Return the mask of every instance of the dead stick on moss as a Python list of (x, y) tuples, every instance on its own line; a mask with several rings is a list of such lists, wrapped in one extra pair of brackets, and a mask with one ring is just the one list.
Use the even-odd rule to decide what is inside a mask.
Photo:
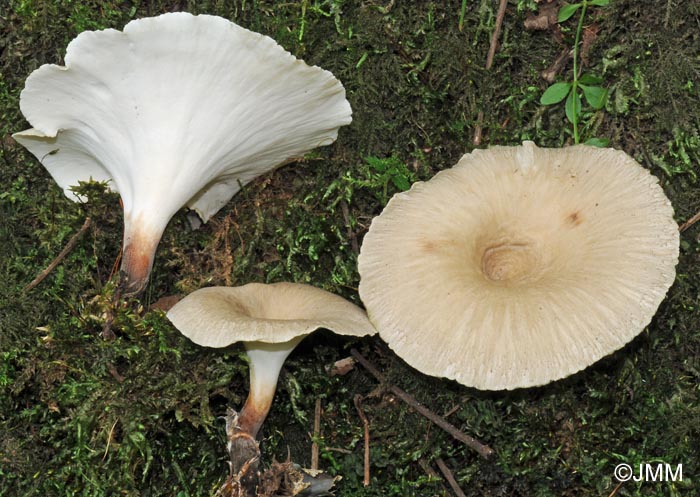
[(311, 450), (311, 470), (319, 470), (319, 447), (317, 441), (320, 434), (321, 399), (317, 397), (316, 401), (314, 415), (314, 419), (313, 438)]
[(668, 28), (669, 23), (671, 15), (671, 13), (673, 5), (673, 0), (667, 0), (666, 10), (663, 23), (664, 28)]
[(370, 486), (370, 445), (369, 422), (361, 407), (362, 397), (359, 393), (354, 396), (354, 403), (359, 416), (363, 424), (364, 432), (364, 476), (363, 483), (365, 487)]
[(38, 276), (23, 289), (24, 292), (30, 291), (43, 281), (70, 252), (75, 246), (80, 238), (87, 230), (91, 224), (91, 218), (87, 217), (83, 225), (77, 233), (71, 238), (63, 249), (55, 259), (50, 263), (48, 267), (41, 272)]
[(489, 50), (487, 57), (485, 69), (490, 70), (493, 64), (500, 34), (501, 29), (504, 18), (507, 5), (507, 0), (500, 0), (499, 8), (498, 10), (493, 33), (491, 39)]
[[(438, 415), (434, 413), (422, 405), (409, 394), (396, 386), (387, 384), (390, 391), (415, 410), (422, 415), (444, 430), (452, 436), (477, 452), (484, 458), (488, 458), (495, 452), (491, 448), (470, 436), (465, 434), (453, 425)], [(380, 382), (386, 384), (386, 377), (370, 362), (355, 349), (351, 349), (351, 355)]]
[[(493, 33), (491, 38), (490, 45), (485, 66), (486, 70), (490, 70), (493, 64), (494, 59), (502, 25), (504, 18), (507, 5), (507, 0), (500, 0), (499, 8), (497, 14)], [(484, 113), (480, 110), (477, 117), (477, 122), (475, 128), (473, 140), (473, 144), (477, 146), (481, 144), (482, 134), (482, 125), (484, 117)]]
[(104, 454), (102, 460), (103, 462), (106, 458), (108, 454), (111, 443), (112, 442), (115, 428), (119, 420), (119, 418), (117, 418), (113, 424), (108, 434), (107, 438), (107, 442)]
[(417, 459), (418, 463), (427, 475), (431, 478), (432, 478), (439, 481), (440, 477), (428, 463), (425, 459), (421, 458)]
[(466, 497), (466, 496), (459, 486), (452, 473), (445, 463), (441, 458), (437, 458), (436, 462), (440, 470), (455, 494), (459, 497)]
[(680, 232), (683, 232), (699, 221), (700, 221), (700, 212), (696, 214), (687, 221), (680, 226), (679, 229)]
[(625, 480), (621, 481), (618, 484), (609, 495), (608, 497), (613, 497), (618, 491), (621, 487)]
[(340, 204), (342, 213), (346, 224), (347, 232), (347, 236), (350, 241), (352, 249), (354, 253), (359, 254), (359, 246), (356, 235), (353, 229), (348, 206), (347, 201), (341, 200)]

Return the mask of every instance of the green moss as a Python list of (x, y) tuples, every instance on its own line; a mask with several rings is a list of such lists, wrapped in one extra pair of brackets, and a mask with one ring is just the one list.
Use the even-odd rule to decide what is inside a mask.
[[(222, 420), (227, 406), (240, 406), (247, 390), (247, 367), (237, 347), (220, 351), (200, 349), (181, 337), (151, 304), (163, 296), (188, 292), (205, 285), (289, 280), (312, 283), (358, 301), (357, 250), (370, 223), (392, 194), (453, 164), (470, 149), (478, 112), (483, 111), (484, 144), (513, 144), (529, 138), (544, 146), (561, 146), (571, 139), (562, 108), (542, 108), (538, 99), (547, 85), (539, 76), (562, 50), (550, 33), (521, 30), (524, 17), (538, 7), (534, 1), (510, 2), (494, 67), (483, 69), (495, 15), (494, 1), (467, 2), (460, 31), (461, 2), (239, 1), (76, 2), (64, 0), (13, 0), (0, 6), (0, 353), (0, 495), (69, 495), (190, 496), (210, 495), (227, 471)], [(131, 19), (181, 9), (224, 16), (274, 38), (294, 54), (333, 72), (344, 84), (353, 109), (353, 124), (340, 130), (338, 141), (249, 185), (205, 226), (193, 232), (183, 212), (172, 220), (159, 247), (152, 279), (142, 300), (123, 302), (114, 297), (114, 267), (121, 243), (121, 219), (117, 196), (92, 183), (81, 187), (91, 202), (77, 205), (67, 200), (40, 165), (9, 138), (9, 134), (27, 127), (17, 105), (26, 76), (43, 63), (60, 63), (67, 43), (83, 29), (120, 28)], [(372, 337), (351, 343), (385, 371), (391, 382), (495, 449), (495, 458), (485, 461), (402, 404), (359, 367), (344, 376), (329, 377), (325, 368), (346, 355), (349, 342), (324, 333), (306, 340), (289, 359), (264, 434), (263, 449), (267, 459), (288, 457), (308, 466), (315, 401), (322, 401), (321, 467), (343, 477), (338, 496), (450, 495), (448, 484), (426, 472), (442, 457), (467, 495), (577, 496), (611, 494), (618, 483), (612, 475), (616, 464), (660, 461), (684, 465), (684, 482), (624, 483), (616, 496), (693, 495), (699, 469), (700, 369), (700, 244), (697, 225), (683, 233), (677, 281), (648, 330), (622, 350), (570, 378), (545, 387), (506, 393), (483, 393), (415, 372)], [(616, 0), (592, 21), (600, 30), (589, 55), (591, 71), (602, 75), (611, 96), (604, 110), (583, 114), (584, 134), (600, 136), (631, 154), (659, 178), (682, 222), (700, 210), (697, 181), (700, 152), (697, 9), (694, 2)], [(35, 290), (23, 291), (80, 228), (87, 216), (93, 223), (66, 258)], [(362, 486), (363, 428), (352, 397), (363, 395), (362, 409), (370, 420), (372, 485)], [(105, 328), (114, 332), (115, 340), (101, 338)]]

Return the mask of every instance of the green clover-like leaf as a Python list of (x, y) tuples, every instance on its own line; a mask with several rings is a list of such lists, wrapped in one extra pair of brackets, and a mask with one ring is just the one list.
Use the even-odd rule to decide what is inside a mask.
[(572, 84), (567, 82), (562, 82), (558, 83), (555, 83), (548, 87), (542, 95), (539, 102), (543, 105), (550, 105), (558, 103), (565, 99), (571, 90)]
[(558, 22), (560, 23), (564, 22), (574, 15), (574, 13), (582, 6), (579, 2), (574, 4), (569, 4), (565, 5), (559, 9), (558, 16)]
[(604, 107), (607, 99), (607, 89), (597, 86), (589, 86), (580, 84), (582, 85), (578, 85), (582, 88), (586, 101), (595, 109), (598, 110)]

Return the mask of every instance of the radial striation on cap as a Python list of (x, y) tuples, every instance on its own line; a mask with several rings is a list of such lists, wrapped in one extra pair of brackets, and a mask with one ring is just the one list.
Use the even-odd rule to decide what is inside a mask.
[(399, 356), (423, 373), (454, 379), (463, 384), (486, 390), (510, 389), (540, 385), (575, 373), (628, 343), (647, 326), (674, 280), (679, 248), (679, 235), (672, 208), (656, 178), (623, 152), (580, 145), (562, 149), (542, 149), (529, 142), (517, 147), (496, 147), (464, 155), (455, 167), (441, 172), (429, 181), (416, 183), (408, 192), (397, 194), (374, 221), (365, 237), (359, 259), (360, 284), (359, 293), (379, 334)]

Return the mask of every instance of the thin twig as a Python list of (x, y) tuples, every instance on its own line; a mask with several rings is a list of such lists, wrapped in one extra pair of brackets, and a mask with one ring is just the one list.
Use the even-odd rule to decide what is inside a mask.
[(313, 439), (311, 449), (311, 470), (318, 470), (319, 466), (319, 447), (317, 441), (320, 434), (321, 399), (317, 397), (316, 401), (314, 414), (314, 418)]
[(507, 0), (500, 0), (499, 8), (498, 10), (493, 33), (491, 39), (489, 50), (487, 57), (486, 64), (485, 68), (488, 70), (492, 67), (497, 47), (501, 29), (504, 18), (507, 5)]
[(349, 207), (346, 201), (340, 200), (340, 205), (344, 220), (346, 224), (347, 232), (347, 236), (350, 241), (352, 250), (354, 253), (359, 254), (359, 246), (356, 235), (353, 229), (349, 211)]
[(679, 229), (680, 232), (683, 232), (699, 221), (700, 221), (700, 212), (696, 214), (680, 226)]
[(351, 355), (380, 382), (386, 384), (390, 391), (415, 410), (422, 415), (447, 432), (452, 436), (477, 452), (484, 458), (488, 458), (495, 452), (491, 448), (472, 437), (463, 433), (456, 427), (440, 416), (431, 411), (422, 405), (408, 393), (396, 386), (387, 384), (385, 376), (370, 362), (355, 349), (351, 349)]
[(63, 249), (55, 259), (50, 263), (48, 267), (41, 272), (38, 276), (23, 289), (24, 292), (30, 291), (43, 281), (70, 252), (75, 246), (80, 238), (87, 230), (91, 226), (91, 221), (90, 217), (87, 217), (83, 225), (77, 233), (71, 238)]
[(367, 418), (363, 411), (361, 406), (362, 398), (360, 394), (354, 395), (354, 403), (359, 416), (363, 424), (364, 430), (364, 474), (363, 485), (366, 487), (370, 485), (370, 446), (369, 423)]
[(481, 143), (482, 137), (482, 125), (484, 117), (484, 114), (482, 110), (478, 110), (477, 121), (475, 127), (473, 139), (473, 144), (478, 147)]
[(663, 23), (664, 28), (668, 28), (669, 22), (671, 17), (671, 13), (673, 5), (673, 0), (667, 0), (667, 2)]
[(110, 341), (114, 340), (117, 337), (112, 329), (113, 322), (116, 315), (116, 309), (119, 304), (121, 297), (121, 290), (119, 286), (117, 286), (111, 298), (111, 302), (106, 312), (106, 316), (101, 333), (100, 334), (103, 339)]
[(422, 458), (418, 458), (417, 461), (418, 463), (427, 475), (431, 478), (432, 478), (439, 481), (440, 477), (434, 469), (430, 466), (426, 460)]
[(618, 491), (621, 487), (625, 480), (621, 481), (618, 484), (609, 495), (608, 497), (614, 497), (615, 493), (616, 495)]
[(108, 434), (107, 438), (107, 442), (104, 454), (102, 460), (103, 462), (106, 458), (108, 454), (111, 443), (113, 439), (114, 431), (117, 424), (119, 420), (119, 418), (117, 418), (114, 422)]
[(466, 496), (459, 486), (452, 473), (445, 463), (441, 458), (437, 458), (436, 462), (440, 470), (457, 497), (466, 497)]
[[(498, 40), (503, 22), (507, 5), (507, 0), (500, 0), (499, 7), (492, 36), (485, 66), (486, 70), (490, 70), (493, 64), (498, 43)], [(473, 139), (473, 143), (476, 147), (481, 144), (482, 134), (482, 125), (484, 117), (484, 113), (481, 109), (478, 113)]]
[(447, 418), (459, 410), (462, 407), (458, 404), (456, 404), (449, 410), (444, 414), (442, 416), (443, 418)]
[(343, 454), (351, 454), (354, 452), (353, 451), (348, 449), (336, 447), (329, 447), (325, 448), (326, 451), (342, 453)]

